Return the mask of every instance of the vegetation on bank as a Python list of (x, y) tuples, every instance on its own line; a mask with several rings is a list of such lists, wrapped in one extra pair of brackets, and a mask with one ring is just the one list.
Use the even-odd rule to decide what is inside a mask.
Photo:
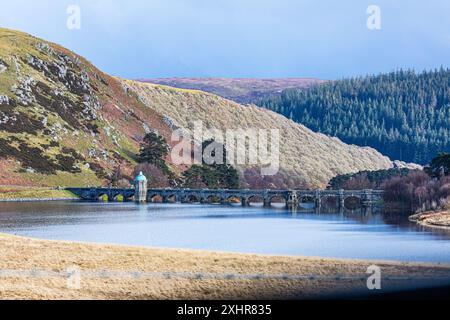
[(361, 189), (378, 188), (384, 190), (384, 200), (388, 206), (395, 206), (405, 208), (411, 212), (423, 212), (433, 210), (450, 210), (450, 153), (440, 153), (431, 161), (430, 165), (426, 167), (422, 170), (394, 169), (371, 172), (359, 172), (354, 174), (337, 176), (330, 181), (329, 186), (334, 189)]
[(281, 95), (262, 100), (258, 104), (283, 115), (316, 131), (340, 138), (345, 142), (362, 146), (370, 146), (393, 159), (423, 164), (429, 163), (436, 153), (450, 151), (450, 92), (448, 88), (450, 81), (450, 69), (442, 69), (419, 73), (403, 70), (375, 76), (360, 77), (330, 82), (304, 90), (293, 89), (284, 91)]
[(346, 174), (337, 176), (330, 180), (328, 185), (328, 189), (332, 189), (336, 190), (340, 189), (351, 190), (374, 189), (379, 189), (384, 182), (389, 179), (395, 177), (400, 176), (402, 177), (408, 175), (412, 170), (405, 168), (394, 168), (390, 169), (373, 171), (363, 171), (356, 173)]
[(386, 180), (381, 186), (385, 193), (385, 201), (390, 202), (402, 202), (408, 204), (413, 212), (422, 212), (441, 209), (446, 210), (450, 209), (450, 154), (446, 153), (441, 153), (432, 160), (429, 166), (425, 167), (424, 170), (417, 170), (411, 171), (408, 175), (401, 177), (399, 176)]

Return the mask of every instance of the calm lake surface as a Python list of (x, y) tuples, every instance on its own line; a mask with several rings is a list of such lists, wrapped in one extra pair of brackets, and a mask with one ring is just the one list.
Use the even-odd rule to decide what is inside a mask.
[(425, 229), (407, 221), (406, 216), (392, 215), (352, 213), (337, 214), (292, 213), (287, 210), (255, 207), (246, 208), (229, 206), (177, 204), (158, 204), (138, 205), (131, 203), (44, 202), (46, 203), (0, 203), (0, 232), (43, 239), (63, 240), (172, 248), (201, 249), (233, 252), (366, 259), (377, 259), (450, 263), (450, 233), (445, 231)]

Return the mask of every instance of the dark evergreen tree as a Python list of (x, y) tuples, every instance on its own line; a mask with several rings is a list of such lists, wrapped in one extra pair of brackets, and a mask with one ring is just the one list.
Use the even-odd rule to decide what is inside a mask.
[[(411, 172), (417, 170), (412, 170), (405, 168), (394, 168), (390, 169), (374, 171), (362, 171), (357, 173), (353, 173), (349, 174), (339, 175), (331, 179), (328, 185), (328, 189), (332, 189), (336, 190), (341, 189), (379, 189), (382, 184), (386, 181), (394, 177), (400, 177), (407, 176)], [(352, 182), (361, 182), (362, 179), (365, 183), (360, 185), (363, 187), (359, 187), (357, 183)]]
[(439, 153), (431, 162), (429, 166), (425, 168), (425, 172), (431, 176), (433, 178), (439, 178), (444, 176), (448, 176), (450, 173), (450, 154), (448, 153)]
[(140, 163), (149, 163), (155, 165), (160, 168), (166, 170), (167, 166), (164, 159), (167, 155), (169, 151), (169, 148), (164, 138), (161, 136), (153, 132), (146, 134), (141, 145), (139, 160)]
[[(226, 149), (224, 145), (213, 140), (209, 140), (202, 143), (201, 150), (203, 155), (205, 156), (205, 150), (211, 149), (209, 154), (206, 155), (217, 160), (219, 163), (206, 164), (204, 156), (202, 159), (202, 165), (194, 165), (186, 171), (183, 174), (185, 181), (185, 186), (195, 188), (202, 187), (206, 187), (214, 189), (221, 188), (227, 188), (229, 189), (238, 188), (240, 184), (238, 171), (233, 166), (226, 164)], [(220, 155), (215, 153), (220, 150)]]

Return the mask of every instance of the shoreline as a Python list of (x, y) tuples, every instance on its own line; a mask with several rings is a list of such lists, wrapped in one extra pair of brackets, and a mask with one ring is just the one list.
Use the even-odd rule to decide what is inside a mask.
[(450, 212), (446, 210), (442, 210), (440, 211), (430, 211), (409, 216), (409, 220), (416, 223), (421, 226), (433, 228), (445, 230), (450, 230)]
[[(450, 284), (450, 264), (357, 260), (313, 257), (279, 256), (180, 249), (168, 249), (87, 243), (51, 240), (40, 240), (5, 234), (0, 234), (0, 270), (33, 271), (31, 275), (5, 277), (5, 273), (0, 273), (0, 299), (197, 299), (294, 299), (317, 298), (358, 292), (369, 294), (365, 281), (368, 266), (375, 264), (381, 268), (383, 276), (415, 278), (446, 278)], [(65, 272), (70, 266), (76, 266), (83, 272), (81, 288), (76, 291), (66, 287), (67, 278), (62, 277), (37, 277), (38, 271), (57, 273)], [(386, 280), (383, 284), (383, 289), (408, 288), (418, 282)]]
[(150, 250), (171, 252), (198, 253), (216, 255), (256, 256), (254, 257), (296, 259), (328, 261), (333, 262), (337, 261), (350, 263), (379, 264), (399, 265), (403, 266), (434, 267), (439, 267), (449, 268), (450, 272), (450, 262), (411, 261), (405, 261), (382, 259), (343, 258), (338, 257), (308, 256), (281, 254), (239, 252), (218, 250), (180, 248), (174, 247), (156, 247), (141, 245), (131, 245), (116, 243), (106, 243), (82, 241), (64, 240), (56, 240), (30, 237), (1, 232), (0, 233), (0, 241), (2, 237), (13, 237), (30, 241), (52, 242), (56, 244), (61, 243), (72, 245), (102, 246), (126, 249)]

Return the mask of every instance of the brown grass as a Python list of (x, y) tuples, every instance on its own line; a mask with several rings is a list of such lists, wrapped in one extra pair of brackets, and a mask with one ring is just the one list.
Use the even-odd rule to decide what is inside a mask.
[(450, 212), (448, 211), (441, 211), (437, 212), (428, 212), (411, 216), (410, 219), (417, 222), (418, 224), (429, 227), (433, 227), (445, 229), (450, 229)]
[[(159, 249), (37, 240), (0, 234), (0, 270), (34, 270), (63, 271), (74, 264), (84, 271), (115, 271), (221, 273), (248, 274), (285, 274), (296, 275), (303, 274), (330, 275), (364, 275), (367, 268), (373, 262), (314, 258), (271, 256), (221, 253), (198, 251)], [(365, 281), (355, 280), (265, 280), (197, 280), (176, 278), (172, 279), (157, 278), (141, 279), (97, 278), (83, 279), (79, 290), (67, 289), (65, 278), (50, 278), (44, 279), (35, 277), (0, 278), (0, 299), (240, 299), (285, 298), (310, 298), (338, 292), (342, 293), (357, 290), (367, 293)], [(378, 262), (384, 275), (433, 276), (449, 275), (450, 267), (402, 263)]]

